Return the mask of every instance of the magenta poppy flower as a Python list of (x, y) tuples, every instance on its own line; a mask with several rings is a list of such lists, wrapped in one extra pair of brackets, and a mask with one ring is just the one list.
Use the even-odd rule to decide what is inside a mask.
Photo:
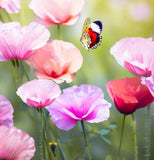
[(74, 86), (63, 90), (63, 94), (58, 97), (51, 105), (47, 106), (47, 110), (48, 110), (51, 116), (51, 118), (54, 124), (59, 128), (63, 130), (67, 130), (71, 129), (75, 126), (78, 121), (82, 121), (83, 120), (92, 123), (96, 123), (101, 122), (108, 119), (110, 114), (109, 109), (112, 105), (104, 99), (104, 95), (103, 91), (99, 88), (95, 86), (89, 85), (81, 85), (80, 87)]
[(29, 160), (33, 157), (35, 150), (35, 148), (34, 139), (31, 137), (25, 132), (21, 130), (14, 127), (12, 127), (0, 126), (0, 159), (9, 160)]
[(30, 62), (31, 66), (35, 68), (38, 71), (35, 71), (35, 75), (39, 78), (51, 79), (55, 81), (57, 83), (61, 83), (65, 81), (68, 83), (72, 81), (75, 77), (75, 72), (81, 67), (83, 60), (82, 56), (78, 48), (76, 48), (73, 44), (59, 40), (54, 40), (52, 41), (47, 43), (46, 45), (39, 49), (35, 50), (34, 54), (30, 57)]
[(143, 76), (149, 76), (152, 74), (154, 66), (154, 43), (152, 40), (152, 38), (144, 39), (146, 38), (134, 37), (128, 37), (130, 38), (125, 38), (119, 41), (111, 48), (110, 52), (115, 58), (120, 65), (124, 67), (130, 72), (136, 75)]
[(21, 4), (20, 0), (0, 0), (0, 8), (6, 9), (5, 10), (9, 13), (18, 13), (20, 9)]
[(32, 0), (29, 6), (35, 13), (37, 16), (37, 20), (41, 23), (46, 25), (49, 26), (57, 24), (72, 25), (76, 23), (79, 17), (85, 3), (85, 0), (56, 0), (58, 1), (52, 0)]
[(110, 97), (114, 103), (118, 111), (125, 114), (130, 114), (136, 111), (136, 109), (139, 109), (145, 107), (153, 102), (154, 98), (151, 94), (149, 90), (146, 85), (141, 84), (141, 77), (132, 77), (134, 78), (129, 78), (121, 79), (110, 81), (106, 84), (106, 87)]
[(58, 97), (60, 95), (61, 91), (59, 86), (50, 80), (44, 79), (35, 79), (33, 80), (28, 82), (19, 87), (16, 93), (17, 93), (18, 97), (19, 95), (21, 99), (30, 106), (33, 107), (37, 108), (40, 107), (45, 107), (53, 102), (57, 96)]
[(141, 83), (147, 86), (149, 90), (153, 96), (154, 98), (154, 76), (149, 76), (151, 77), (141, 77), (141, 81), (142, 79)]
[(33, 53), (33, 49), (34, 50), (41, 47), (46, 44), (50, 36), (50, 34), (48, 30), (42, 25), (38, 23), (34, 22), (33, 22), (27, 26), (21, 27), (19, 22), (11, 22), (9, 23), (0, 23), (0, 61), (4, 61), (14, 59), (20, 59), (25, 60), (29, 58)]
[(7, 99), (7, 98), (0, 94), (0, 126), (4, 125), (9, 127), (12, 126), (13, 126), (13, 114), (14, 110), (11, 104)]

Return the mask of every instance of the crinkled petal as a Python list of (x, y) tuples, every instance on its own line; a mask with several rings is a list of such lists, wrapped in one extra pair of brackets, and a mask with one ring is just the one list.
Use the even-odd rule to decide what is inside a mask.
[(0, 8), (2, 8), (7, 9), (5, 10), (9, 13), (18, 13), (20, 9), (21, 5), (21, 4), (20, 0), (1, 0), (0, 3)]
[(87, 115), (84, 120), (85, 120), (91, 123), (97, 123), (101, 122), (105, 120), (109, 120), (108, 119), (110, 115), (110, 113), (109, 109), (111, 106), (111, 104), (107, 102), (107, 101), (103, 99), (104, 100), (99, 101), (98, 104), (94, 104), (96, 105), (95, 107), (90, 114)]
[(150, 76), (152, 74), (154, 66), (154, 56), (153, 52), (154, 48), (154, 43), (152, 40), (152, 38), (147, 38), (149, 39), (138, 37), (128, 37), (130, 38), (126, 38), (122, 39), (115, 44), (111, 49), (110, 52), (115, 58), (120, 65), (124, 67), (129, 71), (136, 75)]
[(36, 68), (35, 75), (39, 78), (53, 79), (56, 83), (61, 83), (65, 81), (68, 83), (72, 82), (72, 81), (75, 77), (75, 72), (80, 69), (81, 66), (83, 62), (83, 58), (78, 48), (76, 48), (73, 44), (59, 40), (54, 40), (52, 41), (47, 43), (46, 45), (39, 49), (35, 50), (34, 54), (30, 57), (30, 63), (32, 67)]
[(62, 0), (57, 1), (53, 0), (43, 0), (45, 1), (37, 0), (32, 0), (29, 6), (35, 13), (37, 16), (37, 20), (41, 23), (46, 25), (49, 26), (56, 24), (62, 24), (71, 25), (75, 24), (79, 17), (81, 10), (82, 10), (85, 3), (85, 0), (77, 0), (79, 1), (73, 0), (66, 0), (68, 1)]
[(141, 83), (147, 86), (154, 98), (154, 76), (150, 76), (152, 77), (141, 77)]
[(25, 132), (21, 130), (14, 127), (9, 127), (9, 128), (5, 126), (0, 126), (0, 159), (17, 160), (29, 160), (33, 157), (35, 150), (35, 148), (34, 139), (31, 137)]
[(16, 93), (17, 93), (17, 95), (21, 97), (22, 100), (30, 106), (33, 107), (44, 107), (48, 105), (53, 102), (53, 100), (57, 97), (58, 97), (61, 92), (60, 87), (56, 84), (50, 80), (44, 79), (35, 79), (33, 80), (28, 82), (19, 87)]
[(21, 59), (25, 60), (29, 58), (33, 53), (33, 49), (34, 50), (43, 46), (44, 45), (45, 45), (49, 38), (50, 34), (48, 30), (42, 25), (38, 23), (34, 22), (31, 23), (27, 26), (21, 27), (19, 23), (17, 22), (11, 22), (9, 23), (1, 23), (0, 26), (0, 61), (8, 60), (18, 58), (16, 59)]
[(7, 99), (7, 98), (0, 94), (0, 126), (4, 125), (9, 127), (12, 126), (13, 126), (13, 114), (14, 110), (11, 104)]
[[(58, 97), (51, 105), (47, 106), (47, 110), (48, 110), (55, 125), (59, 128), (64, 130), (68, 130), (74, 127), (77, 121), (81, 121), (83, 120), (87, 121), (91, 123), (96, 123), (101, 122), (108, 119), (110, 114), (109, 113), (109, 109), (111, 106), (111, 104), (107, 102), (104, 98), (104, 94), (101, 89), (95, 86), (89, 85), (82, 85), (79, 87), (75, 86), (64, 89), (63, 94)], [(63, 125), (60, 124), (67, 124), (67, 126)]]
[(141, 84), (141, 77), (135, 77), (131, 78), (127, 78), (110, 81), (106, 84), (106, 87), (110, 97), (114, 103), (116, 107), (119, 111), (120, 112), (124, 114), (130, 114), (134, 112), (135, 112), (136, 109), (139, 109), (145, 107), (153, 102), (154, 98), (151, 94), (147, 87), (145, 85)]
[(60, 129), (65, 130), (69, 130), (71, 129), (76, 125), (77, 121), (77, 120), (72, 118), (66, 114), (65, 114), (59, 110), (58, 110), (54, 108), (49, 109), (48, 107), (46, 108), (50, 110), (49, 111), (54, 113), (53, 115), (52, 113), (51, 119), (56, 126)]

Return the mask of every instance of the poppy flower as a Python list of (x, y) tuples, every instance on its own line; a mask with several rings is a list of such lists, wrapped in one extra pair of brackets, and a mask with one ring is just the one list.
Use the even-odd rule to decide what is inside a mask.
[(92, 123), (96, 123), (101, 122), (108, 119), (110, 114), (109, 109), (112, 105), (104, 99), (104, 95), (103, 91), (99, 88), (95, 86), (89, 85), (82, 85), (78, 87), (76, 86), (70, 87), (66, 89), (63, 90), (63, 94), (60, 95), (53, 103), (48, 106), (47, 107), (47, 111), (48, 110), (52, 120), (55, 125), (59, 128), (63, 130), (69, 130), (73, 128), (79, 120), (80, 121), (84, 121), (82, 120)]
[(22, 0), (0, 0), (0, 8), (6, 9), (5, 10), (9, 13), (18, 13), (20, 9), (21, 3), (20, 1)]
[(124, 114), (130, 114), (136, 111), (136, 109), (139, 109), (145, 107), (151, 103), (153, 102), (154, 98), (151, 94), (149, 90), (146, 85), (141, 84), (141, 77), (132, 77), (134, 78), (129, 78), (121, 79), (110, 81), (106, 84), (106, 87), (110, 97), (114, 103), (118, 111)]
[(34, 22), (31, 23), (27, 26), (21, 27), (19, 22), (11, 22), (9, 23), (0, 23), (0, 61), (5, 61), (13, 59), (20, 59), (25, 60), (29, 58), (33, 53), (33, 49), (34, 50), (41, 47), (46, 44), (50, 36), (50, 34), (48, 30), (42, 25), (38, 23)]
[(35, 74), (38, 78), (42, 78), (54, 80), (57, 83), (61, 83), (65, 81), (68, 83), (72, 81), (75, 77), (75, 72), (81, 67), (83, 60), (82, 56), (78, 48), (77, 48), (72, 44), (68, 42), (65, 42), (61, 40), (54, 40), (47, 43), (47, 44), (39, 49), (35, 50), (33, 55), (30, 58), (30, 65), (36, 69)]
[(151, 38), (145, 39), (147, 38), (133, 37), (128, 37), (130, 38), (126, 38), (122, 39), (115, 44), (111, 49), (110, 52), (115, 58), (120, 65), (124, 67), (130, 72), (136, 75), (143, 76), (151, 76), (154, 66), (154, 43)]
[(12, 127), (0, 126), (0, 159), (11, 160), (29, 160), (33, 157), (35, 150), (35, 148), (34, 139), (31, 137), (25, 132), (21, 130), (14, 127)]
[(141, 77), (141, 83), (147, 86), (149, 90), (153, 96), (154, 98), (154, 76), (149, 76), (151, 77)]
[(131, 3), (129, 9), (130, 15), (132, 18), (133, 19), (137, 21), (144, 21), (149, 19), (151, 15), (150, 5), (149, 7), (148, 3), (144, 2), (139, 2), (137, 3), (136, 1), (135, 3)]
[(40, 107), (45, 107), (54, 101), (56, 97), (58, 97), (60, 95), (61, 91), (59, 86), (50, 80), (44, 79), (35, 79), (33, 80), (28, 82), (19, 87), (16, 93), (17, 93), (18, 97), (19, 95), (21, 99), (30, 106), (33, 107), (37, 108)]
[(72, 25), (76, 23), (79, 18), (81, 12), (85, 3), (85, 0), (57, 0), (59, 1), (51, 0), (32, 0), (29, 6), (34, 12), (37, 16), (37, 21), (47, 26), (49, 26), (57, 24)]
[(13, 114), (14, 110), (11, 104), (7, 99), (6, 97), (0, 94), (0, 126), (4, 125), (9, 127), (13, 126)]

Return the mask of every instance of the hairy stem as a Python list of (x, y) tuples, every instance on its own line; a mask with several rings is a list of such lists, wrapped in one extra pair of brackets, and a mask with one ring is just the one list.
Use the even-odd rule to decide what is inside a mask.
[(25, 66), (22, 60), (21, 59), (20, 63), (24, 71), (28, 81), (30, 81), (30, 78), (27, 71)]
[(124, 130), (125, 121), (126, 115), (124, 113), (123, 118), (122, 126), (121, 135), (119, 147), (119, 151), (118, 154), (119, 160), (120, 160), (120, 154), (122, 142)]
[(58, 24), (57, 27), (59, 36), (59, 40), (62, 40), (63, 39), (60, 27), (60, 24)]
[(150, 160), (150, 104), (147, 108), (147, 116), (146, 129), (146, 150), (147, 148), (146, 152), (146, 156), (147, 158), (145, 159)]
[(134, 143), (135, 155), (135, 159), (133, 160), (137, 160), (138, 158), (137, 154), (138, 156), (137, 143), (136, 129), (135, 119), (133, 113), (132, 115), (133, 126), (134, 138)]
[(91, 160), (91, 156), (89, 150), (87, 140), (85, 129), (83, 120), (82, 119), (81, 124), (83, 132), (84, 139), (86, 147), (87, 152), (89, 159), (90, 160)]

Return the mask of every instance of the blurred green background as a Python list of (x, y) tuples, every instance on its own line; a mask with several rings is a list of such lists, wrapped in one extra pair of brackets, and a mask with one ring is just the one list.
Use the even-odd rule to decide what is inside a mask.
[[(148, 38), (154, 36), (154, 0), (96, 0), (87, 0), (78, 22), (72, 26), (61, 26), (61, 30), (64, 40), (72, 43), (80, 49), (84, 60), (81, 69), (78, 71), (75, 79), (69, 86), (75, 85), (88, 84), (96, 85), (102, 89), (105, 95), (105, 97), (111, 104), (112, 102), (107, 93), (105, 85), (109, 80), (111, 80), (134, 76), (119, 65), (109, 51), (112, 46), (119, 40), (126, 37), (143, 37)], [(120, 139), (123, 115), (118, 112), (112, 104), (110, 111), (110, 117), (108, 121), (96, 124), (85, 123), (90, 151), (94, 160), (116, 160), (117, 158)], [(19, 99), (15, 94), (17, 85), (12, 73), (16, 72), (12, 67), (11, 61), (0, 62), (0, 93), (7, 97), (13, 105), (15, 110), (14, 115), (14, 123), (16, 127), (26, 131), (35, 139), (37, 151), (32, 159), (35, 160), (39, 160), (40, 155), (39, 146), (39, 133), (40, 135), (38, 120), (38, 113), (32, 108), (30, 108)], [(62, 145), (57, 147), (56, 151), (59, 155), (59, 147), (62, 147), (68, 160), (85, 160), (84, 155), (84, 144), (82, 132), (80, 124), (79, 123), (76, 127), (69, 131), (62, 131), (53, 126)], [(92, 21), (101, 20), (103, 24), (102, 39), (102, 44), (97, 49), (87, 52), (80, 43), (80, 39), (82, 30), (82, 26), (86, 17), (90, 17)], [(147, 109), (143, 108), (135, 112), (135, 117), (137, 133), (138, 155), (138, 159), (142, 160), (146, 159), (146, 135)], [(134, 144), (132, 122), (132, 117), (127, 115), (121, 151), (121, 160), (130, 160), (134, 159)], [(24, 9), (25, 23), (27, 26), (30, 22), (35, 21), (35, 15), (28, 7), (30, 0), (22, 0)], [(154, 159), (154, 124), (154, 118), (152, 114), (154, 113), (153, 105), (151, 105), (150, 119), (151, 139), (151, 146), (150, 150), (151, 156), (151, 160)], [(50, 40), (59, 38), (56, 25), (48, 28), (51, 32), (51, 36)], [(12, 21), (20, 21), (20, 14), (11, 14)], [(140, 3), (144, 3), (148, 11), (144, 12), (144, 8), (140, 9), (136, 8)], [(67, 88), (68, 84), (62, 84), (60, 88)], [(5, 12), (1, 9), (1, 13), (5, 14)], [(28, 65), (25, 67), (31, 71)], [(5, 22), (9, 21), (6, 16)], [(99, 134), (101, 130), (102, 132), (104, 135)], [(63, 159), (61, 156), (59, 160)]]

